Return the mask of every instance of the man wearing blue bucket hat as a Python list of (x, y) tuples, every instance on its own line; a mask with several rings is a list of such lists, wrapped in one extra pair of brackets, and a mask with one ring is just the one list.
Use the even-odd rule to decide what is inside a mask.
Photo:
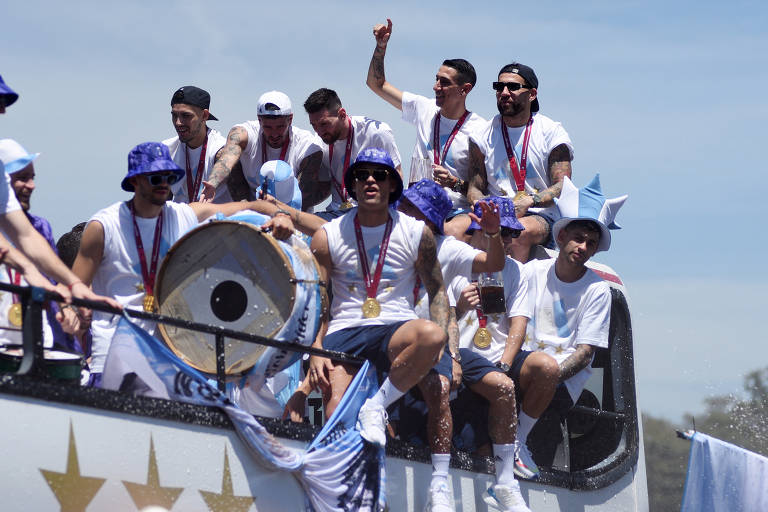
[(595, 176), (588, 185), (580, 189), (576, 188), (568, 177), (564, 179), (562, 192), (556, 204), (562, 218), (553, 225), (553, 235), (560, 249), (556, 258), (530, 261), (526, 266), (529, 277), (529, 300), (532, 317), (527, 327), (525, 342), (512, 363), (510, 371), (522, 396), (517, 441), (520, 460), (530, 471), (531, 477), (537, 473), (536, 464), (526, 444), (529, 434), (540, 416), (549, 408), (558, 414), (565, 414), (578, 399), (585, 384), (592, 372), (591, 364), (596, 348), (608, 348), (608, 342), (611, 302), (610, 288), (606, 282), (585, 265), (596, 252), (609, 250), (611, 242), (611, 229), (617, 229), (614, 218), (628, 196), (607, 200), (601, 190), (599, 176)]
[[(146, 142), (136, 146), (128, 153), (128, 171), (121, 183), (122, 190), (134, 193), (130, 200), (116, 203), (96, 213), (89, 221), (83, 233), (80, 248), (72, 269), (84, 283), (91, 285), (96, 292), (117, 298), (123, 306), (142, 307), (147, 311), (154, 311), (156, 307), (154, 289), (156, 273), (160, 262), (175, 241), (201, 221), (217, 213), (227, 216), (248, 208), (256, 209), (255, 203), (235, 202), (222, 204), (206, 203), (176, 203), (169, 200), (172, 185), (184, 177), (186, 173), (171, 159), (167, 146), (157, 142)], [(93, 339), (91, 370), (91, 385), (99, 383), (109, 345), (118, 321), (113, 315), (96, 312), (91, 326)], [(276, 238), (285, 238), (293, 232), (293, 226), (288, 215), (277, 215), (261, 228), (271, 228)], [(153, 334), (155, 326), (153, 322), (139, 321), (144, 329)]]
[[(388, 373), (377, 393), (365, 402), (359, 413), (357, 427), (363, 439), (382, 448), (385, 444), (386, 408), (419, 383), (433, 368), (440, 357), (447, 340), (449, 309), (436, 252), (435, 240), (431, 230), (422, 222), (389, 208), (402, 195), (403, 183), (389, 154), (382, 149), (369, 148), (362, 151), (344, 175), (345, 188), (358, 205), (325, 225), (313, 236), (312, 249), (318, 262), (322, 280), (331, 279), (333, 295), (329, 321), (324, 320), (314, 346), (359, 355), (373, 362), (379, 372)], [(310, 386), (323, 390), (326, 415), (331, 415), (358, 368), (332, 362), (328, 359), (313, 356), (310, 360)], [(413, 311), (413, 293), (417, 277), (423, 282), (428, 293), (431, 320), (419, 319)], [(450, 457), (450, 434), (441, 427), (430, 440), (433, 453)], [(438, 404), (441, 426), (451, 423), (447, 389)], [(447, 478), (447, 468), (441, 478)]]
[[(528, 511), (514, 476), (519, 473), (515, 455), (515, 427), (516, 422), (514, 386), (503, 365), (512, 363), (512, 356), (522, 343), (530, 314), (527, 296), (527, 275), (522, 264), (507, 256), (502, 272), (457, 276), (449, 285), (449, 297), (460, 297), (457, 306), (460, 351), (463, 381), (467, 388), (461, 391), (452, 406), (458, 433), (465, 433), (470, 426), (473, 433), (473, 445), (465, 447), (473, 452), (480, 445), (493, 441), (497, 480), (483, 499), (504, 511)], [(487, 200), (498, 208), (500, 219), (499, 237), (506, 247), (525, 229), (515, 216), (514, 204), (511, 198), (492, 196)], [(473, 220), (470, 229), (473, 244), (485, 243), (477, 233), (482, 225)], [(488, 300), (492, 287), (485, 288), (491, 284), (499, 288), (496, 303)], [(475, 205), (476, 216), (480, 217), (484, 212)], [(494, 283), (483, 282), (483, 277), (493, 277)], [(476, 393), (486, 399), (478, 400)], [(484, 286), (478, 289), (478, 281)]]

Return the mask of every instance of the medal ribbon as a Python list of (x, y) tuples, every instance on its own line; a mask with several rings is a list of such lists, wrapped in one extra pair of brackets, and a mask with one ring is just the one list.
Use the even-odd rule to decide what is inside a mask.
[[(482, 299), (476, 307), (476, 311), (478, 319), (479, 324), (479, 328), (486, 328), (487, 324), (487, 317), (484, 313), (482, 307)], [(479, 295), (479, 287), (476, 281), (472, 283), (475, 284)]]
[(467, 118), (471, 112), (465, 111), (454, 126), (447, 140), (442, 152), (442, 156), (439, 155), (440, 139), (439, 135), (440, 129), (440, 124), (441, 116), (440, 112), (436, 113), (433, 130), (433, 160), (436, 165), (441, 165), (444, 161), (451, 144)]
[(190, 203), (195, 202), (202, 180), (202, 176), (204, 172), (204, 165), (207, 149), (208, 136), (206, 134), (206, 138), (202, 147), (196, 173), (194, 185), (192, 181), (192, 174), (189, 159), (190, 161), (189, 149), (185, 143), (186, 161), (186, 177), (188, 197)]
[(135, 240), (140, 262), (145, 292), (146, 295), (154, 296), (154, 288), (157, 266), (159, 258), (160, 241), (162, 232), (163, 220), (163, 210), (160, 211), (155, 225), (153, 248), (151, 258), (151, 267), (147, 266), (145, 254), (138, 225), (136, 219), (135, 210), (132, 202), (128, 202), (131, 211), (134, 229)]
[(371, 277), (366, 250), (358, 217), (355, 214), (354, 223), (358, 253), (361, 265), (362, 272), (368, 298), (375, 298), (380, 280), (393, 224), (392, 216), (388, 217), (380, 248), (375, 272), (372, 279)]
[(329, 168), (332, 182), (342, 202), (346, 202), (350, 199), (346, 192), (344, 181), (344, 176), (349, 166), (351, 155), (353, 136), (353, 131), (351, 119), (348, 116), (348, 133), (345, 150), (345, 155), (341, 174), (342, 178), (340, 184), (336, 179), (333, 171), (332, 164), (334, 149), (334, 144), (329, 144)]
[(502, 136), (509, 161), (510, 169), (514, 178), (517, 191), (525, 191), (525, 186), (527, 159), (527, 154), (533, 120), (532, 115), (526, 126), (521, 153), (520, 164), (519, 167), (515, 156), (514, 149), (512, 148), (506, 126), (500, 116), (500, 121)]
[[(15, 271), (8, 267), (6, 268), (10, 283), (18, 286), (21, 282), (21, 272)], [(18, 294), (12, 294), (12, 302), (17, 304), (20, 300)]]

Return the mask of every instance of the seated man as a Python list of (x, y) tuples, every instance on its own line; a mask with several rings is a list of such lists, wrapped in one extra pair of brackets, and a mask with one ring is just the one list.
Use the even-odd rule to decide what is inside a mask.
[(556, 202), (562, 218), (553, 225), (553, 234), (560, 250), (556, 258), (530, 261), (526, 266), (529, 277), (529, 296), (532, 319), (528, 325), (526, 339), (521, 350), (513, 355), (512, 374), (517, 388), (522, 395), (517, 442), (522, 463), (536, 473), (536, 467), (526, 444), (528, 436), (539, 417), (550, 406), (563, 414), (574, 405), (591, 373), (591, 364), (596, 348), (608, 348), (611, 296), (608, 284), (594, 272), (586, 267), (586, 263), (596, 252), (609, 250), (611, 242), (610, 228), (616, 228), (613, 219), (628, 196), (607, 200), (602, 193), (598, 175), (585, 188), (577, 189), (569, 179), (565, 177), (561, 196)]
[[(333, 298), (330, 312), (333, 320), (324, 319), (313, 346), (362, 356), (372, 361), (379, 372), (389, 374), (375, 395), (366, 401), (359, 412), (358, 428), (363, 439), (379, 446), (385, 445), (386, 408), (421, 381), (440, 359), (447, 339), (448, 303), (437, 258), (434, 235), (423, 223), (389, 208), (404, 190), (402, 180), (387, 152), (375, 147), (361, 152), (344, 176), (345, 189), (359, 206), (323, 226), (313, 237), (311, 247), (319, 265), (322, 280), (331, 279)], [(326, 417), (332, 415), (358, 368), (345, 364), (334, 364), (330, 359), (314, 356), (310, 360), (310, 386), (323, 392)], [(435, 491), (447, 485), (447, 461), (450, 453), (450, 436), (440, 428), (433, 443), (439, 456), (429, 490)], [(427, 288), (431, 321), (417, 318), (413, 311), (412, 298), (417, 275)], [(448, 390), (441, 387), (439, 406), (440, 422), (449, 422)]]

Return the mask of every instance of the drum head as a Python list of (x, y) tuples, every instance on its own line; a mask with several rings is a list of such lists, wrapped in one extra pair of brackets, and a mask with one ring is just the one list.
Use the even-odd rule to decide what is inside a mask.
[[(294, 272), (287, 257), (272, 236), (262, 233), (257, 226), (245, 222), (217, 221), (202, 225), (186, 234), (169, 250), (159, 269), (156, 291), (160, 314), (268, 337), (277, 333), (291, 314), (295, 295)], [(216, 374), (215, 336), (159, 323), (159, 332), (167, 346), (190, 366), (210, 374)], [(225, 367), (228, 375), (237, 375), (249, 369), (256, 363), (266, 346), (226, 338), (225, 343)]]

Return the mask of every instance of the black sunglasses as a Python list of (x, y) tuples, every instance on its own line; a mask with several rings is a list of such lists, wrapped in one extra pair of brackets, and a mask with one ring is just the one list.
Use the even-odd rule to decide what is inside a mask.
[(357, 181), (363, 182), (368, 180), (369, 176), (373, 176), (374, 180), (378, 182), (384, 181), (388, 178), (389, 170), (385, 169), (372, 169), (358, 168), (353, 171), (353, 178)]
[(499, 92), (503, 92), (505, 87), (511, 92), (516, 91), (522, 88), (528, 89), (532, 88), (527, 85), (516, 82), (499, 82), (497, 81), (492, 83), (492, 87), (495, 91)]
[(151, 174), (147, 176), (149, 183), (153, 186), (158, 186), (165, 183), (171, 185), (177, 182), (180, 178), (177, 174), (173, 173), (166, 174)]
[(520, 230), (518, 230), (506, 227), (501, 227), (501, 231), (500, 233), (502, 238), (518, 238), (521, 234)]

